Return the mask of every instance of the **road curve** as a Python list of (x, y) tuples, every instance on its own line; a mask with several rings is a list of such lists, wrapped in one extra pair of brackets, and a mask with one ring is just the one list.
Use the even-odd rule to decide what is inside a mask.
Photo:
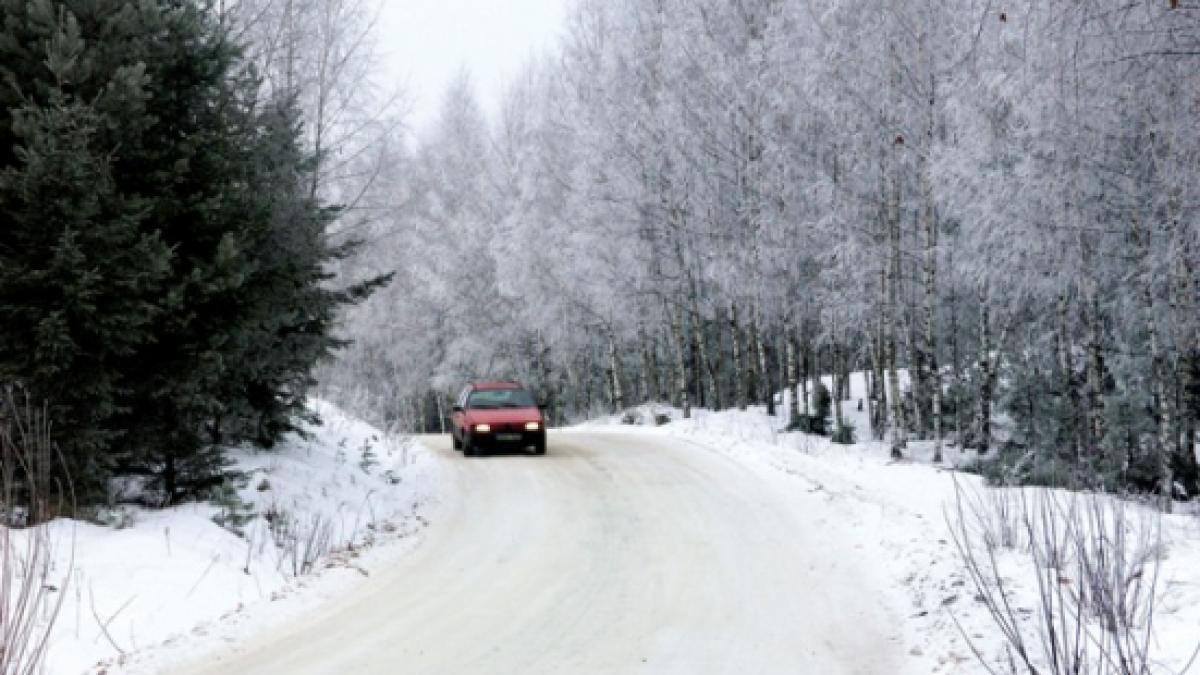
[(545, 457), (503, 456), (468, 459), (451, 450), (448, 437), (425, 440), (445, 464), (440, 485), (444, 507), (417, 549), (316, 616), (263, 634), (189, 672), (197, 675), (379, 673), (446, 674), (680, 673), (886, 674), (901, 671), (896, 619), (874, 591), (877, 572), (856, 566), (853, 547), (805, 512), (790, 484), (698, 446), (650, 434), (565, 432), (552, 435)]

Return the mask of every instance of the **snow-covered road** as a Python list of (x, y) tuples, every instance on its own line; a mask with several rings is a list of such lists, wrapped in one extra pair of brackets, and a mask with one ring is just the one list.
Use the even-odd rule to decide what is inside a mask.
[(219, 659), (211, 656), (189, 673), (643, 673), (895, 673), (904, 669), (899, 612), (889, 606), (885, 575), (873, 565), (879, 553), (859, 550), (868, 545), (822, 513), (804, 508), (814, 498), (778, 471), (756, 468), (683, 440), (638, 432), (571, 431), (553, 434), (546, 457), (504, 456), (464, 460), (443, 437), (425, 439), (442, 463), (441, 508), (420, 547), (317, 615), (254, 638)]

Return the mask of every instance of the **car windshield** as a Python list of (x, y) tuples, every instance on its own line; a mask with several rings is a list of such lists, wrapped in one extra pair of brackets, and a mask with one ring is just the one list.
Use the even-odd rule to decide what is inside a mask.
[(471, 393), (468, 400), (467, 407), (473, 409), (525, 408), (536, 407), (533, 397), (527, 389), (498, 389), (496, 390), (478, 390)]

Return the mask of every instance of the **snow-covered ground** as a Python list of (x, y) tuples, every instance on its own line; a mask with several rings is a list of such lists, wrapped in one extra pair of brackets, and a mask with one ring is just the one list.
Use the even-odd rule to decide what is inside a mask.
[[(435, 506), (438, 458), (422, 444), (387, 436), (327, 405), (317, 404), (326, 424), (313, 429), (312, 440), (294, 439), (270, 454), (240, 449), (233, 456), (249, 480), (226, 505), (192, 504), (161, 511), (130, 509), (115, 515), (113, 526), (57, 522), (59, 544), (75, 539), (74, 562), (65, 546), (58, 551), (58, 576), (72, 570), (48, 662), (49, 674), (170, 672), (174, 664), (191, 661), (344, 597), (355, 584), (391, 565), (413, 545)], [(931, 443), (911, 443), (905, 461), (890, 461), (887, 444), (870, 441), (866, 413), (857, 409), (864, 383), (855, 376), (845, 414), (860, 439), (855, 445), (835, 445), (825, 438), (783, 431), (785, 406), (772, 418), (760, 408), (715, 412), (697, 409), (688, 421), (668, 406), (643, 406), (632, 411), (639, 424), (630, 427), (619, 415), (580, 425), (577, 432), (623, 434), (631, 441), (655, 434), (783, 474), (779, 480), (796, 486), (796, 506), (861, 556), (854, 562), (882, 570), (892, 589), (878, 601), (899, 615), (906, 673), (983, 673), (972, 652), (975, 647), (996, 664), (1006, 645), (964, 569), (951, 531), (957, 488), (973, 499), (1014, 504), (1021, 491), (985, 488), (978, 477), (947, 468), (972, 462), (975, 456), (948, 448), (945, 466), (931, 464)], [(1131, 528), (1161, 521), (1163, 538), (1151, 548), (1158, 557), (1152, 651), (1167, 673), (1177, 670), (1192, 654), (1200, 637), (1200, 523), (1194, 512), (1155, 518), (1153, 510), (1130, 504), (1126, 513)], [(1032, 652), (1038, 653), (1038, 579), (1048, 575), (1031, 563), (1023, 543), (996, 550), (996, 563)], [(304, 564), (309, 543), (328, 550), (310, 570)], [(1079, 579), (1056, 571), (1052, 578), (1070, 592)], [(656, 425), (656, 415), (670, 417), (669, 424)]]
[(230, 456), (248, 480), (220, 506), (208, 503), (188, 504), (157, 511), (126, 507), (112, 514), (110, 526), (60, 520), (52, 526), (58, 548), (52, 581), (69, 574), (65, 601), (50, 643), (47, 665), (50, 675), (90, 672), (152, 672), (301, 613), (343, 593), (371, 571), (373, 562), (394, 558), (416, 539), (432, 506), (437, 474), (424, 447), (407, 439), (391, 437), (325, 403), (313, 403), (325, 424), (310, 428), (310, 440), (293, 437), (271, 452), (237, 449)]
[[(682, 419), (681, 411), (664, 405), (649, 405), (580, 425), (590, 431), (607, 430), (613, 433), (652, 433), (677, 437), (746, 462), (764, 464), (792, 476), (798, 489), (823, 498), (819, 508), (833, 528), (848, 528), (863, 534), (862, 555), (875, 557), (871, 564), (887, 570), (894, 583), (894, 597), (882, 600), (902, 609), (909, 673), (988, 673), (972, 654), (976, 648), (1001, 672), (1008, 672), (1006, 643), (966, 572), (952, 535), (951, 523), (957, 523), (956, 495), (987, 505), (1004, 500), (1011, 508), (1019, 503), (1021, 490), (987, 488), (978, 476), (951, 469), (975, 462), (975, 452), (946, 448), (944, 465), (932, 464), (932, 442), (910, 442), (905, 460), (890, 460), (888, 444), (871, 440), (867, 412), (857, 410), (866, 388), (861, 374), (854, 374), (851, 381), (851, 399), (843, 409), (847, 422), (855, 427), (857, 444), (835, 445), (828, 438), (784, 431), (787, 405), (780, 405), (777, 417), (769, 417), (763, 407), (716, 412), (693, 408), (691, 419)], [(1157, 512), (1144, 506), (1102, 498), (1110, 508), (1124, 508), (1129, 536), (1154, 536), (1156, 522), (1162, 523), (1160, 543), (1149, 542), (1148, 548), (1157, 551), (1160, 566), (1145, 566), (1146, 581), (1157, 572), (1151, 652), (1162, 672), (1180, 672), (1200, 643), (1200, 523), (1194, 509), (1183, 508), (1157, 521)], [(1021, 540), (1015, 547), (996, 549), (996, 567), (1013, 603), (1013, 610), (1035, 660), (1040, 657), (1038, 577), (1052, 578), (1070, 593), (1077, 592), (1076, 568), (1067, 565), (1065, 573), (1036, 568)], [(1064, 505), (1082, 497), (1062, 492), (1025, 490), (1029, 503), (1037, 503), (1037, 495), (1050, 495)], [(982, 540), (983, 530), (968, 513), (969, 532), (976, 545)], [(991, 519), (996, 515), (989, 506), (981, 510)]]

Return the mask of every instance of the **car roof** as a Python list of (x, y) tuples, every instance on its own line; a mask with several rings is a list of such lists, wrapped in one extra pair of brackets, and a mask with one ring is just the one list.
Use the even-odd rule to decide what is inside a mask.
[(487, 382), (478, 382), (471, 385), (471, 390), (496, 390), (521, 389), (525, 388), (521, 384), (509, 381), (489, 381)]

